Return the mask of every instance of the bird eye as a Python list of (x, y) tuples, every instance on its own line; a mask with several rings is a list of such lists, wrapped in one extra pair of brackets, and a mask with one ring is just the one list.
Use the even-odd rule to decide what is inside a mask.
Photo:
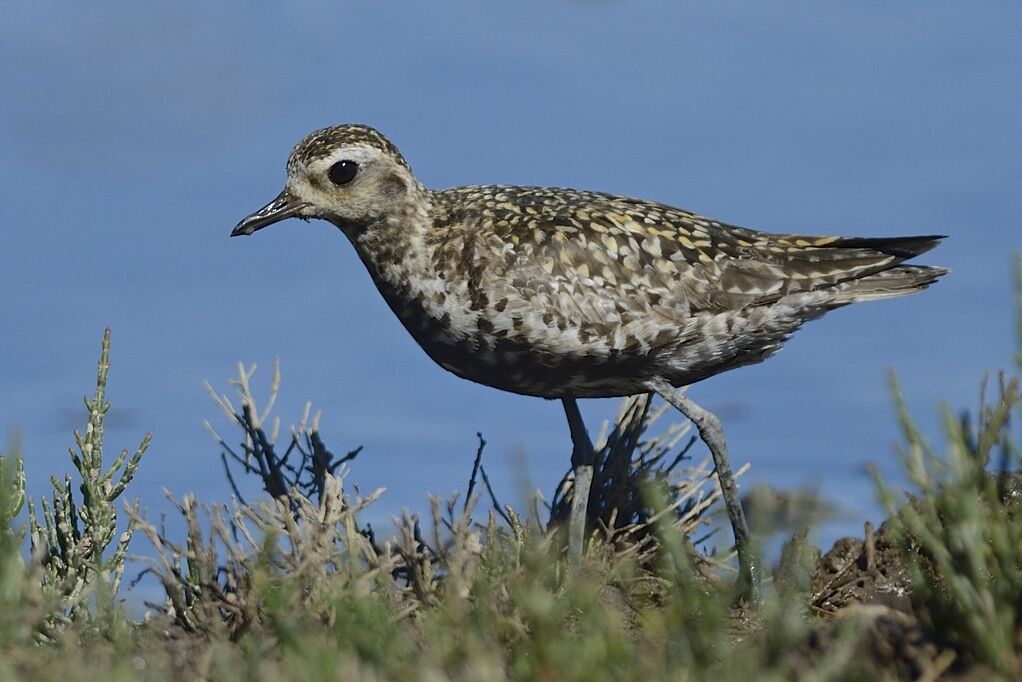
[(354, 178), (358, 170), (358, 164), (351, 160), (342, 160), (335, 163), (329, 168), (328, 175), (329, 179), (336, 185), (344, 185), (350, 183)]

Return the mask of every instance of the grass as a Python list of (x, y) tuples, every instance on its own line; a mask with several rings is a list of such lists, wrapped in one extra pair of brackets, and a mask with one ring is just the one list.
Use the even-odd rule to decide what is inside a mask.
[[(482, 437), (464, 498), (432, 499), (425, 519), (407, 513), (385, 537), (360, 520), (383, 492), (360, 493), (345, 486), (347, 468), (357, 465), (358, 449), (336, 457), (319, 436), (319, 417), (309, 408), (285, 437), (271, 410), (281, 383), (275, 367), (269, 400), (261, 408), (249, 385), (253, 370), (240, 365), (233, 398), (210, 390), (240, 444), (210, 428), (220, 448), (231, 503), (204, 503), (191, 497), (172, 501), (187, 530), (173, 538), (127, 497), (150, 440), (108, 458), (104, 441), (110, 332), (104, 335), (95, 393), (85, 400), (86, 425), (69, 452), (73, 473), (52, 479), (53, 493), (38, 503), (26, 496), (21, 453), (14, 443), (0, 459), (0, 679), (369, 679), (373, 680), (638, 679), (1014, 679), (1022, 675), (1022, 543), (1020, 443), (1010, 421), (1022, 417), (1018, 377), (1002, 373), (972, 415), (944, 408), (944, 444), (938, 448), (923, 438), (893, 381), (892, 391), (903, 434), (902, 461), (914, 488), (907, 496), (876, 476), (877, 490), (890, 518), (860, 539), (845, 539), (824, 556), (806, 545), (804, 528), (787, 545), (759, 609), (735, 603), (733, 556), (705, 556), (694, 549), (719, 498), (708, 464), (690, 459), (691, 437), (685, 425), (661, 426), (662, 413), (642, 397), (623, 402), (615, 427), (602, 437), (586, 554), (580, 566), (566, 562), (562, 527), (573, 489), (568, 475), (546, 508), (538, 498), (521, 511), (501, 504), (490, 490)], [(121, 606), (126, 551), (131, 538), (164, 594), (141, 621), (130, 620)], [(267, 495), (258, 501), (242, 499), (235, 482), (239, 476), (257, 476)]]

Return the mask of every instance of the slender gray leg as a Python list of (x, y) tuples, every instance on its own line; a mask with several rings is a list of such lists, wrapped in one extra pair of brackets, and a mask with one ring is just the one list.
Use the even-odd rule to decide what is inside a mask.
[(725, 506), (733, 529), (740, 570), (739, 583), (744, 591), (747, 587), (750, 598), (754, 603), (759, 601), (760, 580), (758, 567), (752, 553), (749, 530), (740, 501), (734, 475), (729, 461), (723, 429), (719, 418), (690, 400), (681, 390), (675, 389), (669, 382), (656, 378), (648, 383), (649, 387), (684, 414), (696, 427), (703, 441), (711, 451), (719, 481)]
[(582, 558), (586, 531), (588, 503), (594, 472), (595, 453), (583, 421), (575, 398), (561, 398), (569, 426), (573, 447), (571, 463), (574, 470), (574, 476), (571, 513), (569, 521), (568, 548), (569, 559), (577, 564)]

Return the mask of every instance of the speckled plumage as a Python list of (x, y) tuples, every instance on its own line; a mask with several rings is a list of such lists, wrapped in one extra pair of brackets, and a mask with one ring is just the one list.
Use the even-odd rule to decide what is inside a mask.
[[(303, 207), (290, 214), (333, 221), (351, 240), (384, 298), (421, 347), (440, 365), (466, 379), (513, 392), (550, 398), (622, 396), (647, 391), (649, 379), (661, 378), (678, 387), (770, 356), (803, 323), (850, 302), (897, 296), (921, 290), (947, 272), (940, 268), (898, 264), (935, 246), (940, 237), (850, 238), (771, 234), (741, 228), (658, 203), (580, 190), (507, 186), (473, 186), (433, 191), (420, 184), (395, 146), (375, 130), (358, 124), (317, 130), (297, 144), (288, 161), (288, 187), (278, 200)], [(332, 187), (323, 170), (344, 156), (358, 159), (362, 175), (346, 187)], [(251, 233), (245, 229), (244, 220), (234, 233)]]
[(947, 271), (941, 268), (900, 264), (938, 244), (940, 237), (850, 238), (772, 234), (736, 227), (662, 204), (606, 194), (566, 189), (505, 186), (474, 186), (432, 191), (421, 185), (395, 146), (377, 131), (362, 125), (341, 125), (316, 131), (299, 142), (288, 159), (286, 187), (273, 201), (237, 224), (231, 236), (247, 234), (289, 217), (328, 219), (350, 239), (385, 300), (423, 349), (443, 367), (464, 378), (508, 391), (562, 400), (572, 437), (574, 470), (569, 555), (577, 561), (582, 555), (595, 456), (575, 399), (655, 392), (688, 416), (711, 451), (735, 539), (743, 579), (755, 601), (759, 579), (720, 421), (674, 388), (771, 356), (802, 323), (849, 303), (903, 295), (924, 289)]

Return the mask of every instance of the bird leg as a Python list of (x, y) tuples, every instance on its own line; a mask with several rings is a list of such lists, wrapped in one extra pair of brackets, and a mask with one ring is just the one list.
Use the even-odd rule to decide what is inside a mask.
[(739, 584), (743, 593), (747, 593), (753, 603), (759, 602), (760, 583), (759, 568), (752, 552), (750, 533), (738, 493), (736, 481), (730, 464), (722, 425), (718, 417), (690, 400), (681, 389), (676, 389), (665, 380), (655, 378), (647, 385), (666, 401), (684, 414), (696, 427), (702, 440), (709, 448), (713, 458), (725, 506), (732, 526), (739, 563)]
[(571, 510), (569, 521), (568, 538), (568, 552), (570, 560), (575, 563), (579, 563), (582, 557), (586, 532), (589, 499), (594, 472), (595, 452), (583, 421), (575, 398), (561, 398), (569, 426), (573, 447), (571, 462), (573, 467), (574, 475)]

